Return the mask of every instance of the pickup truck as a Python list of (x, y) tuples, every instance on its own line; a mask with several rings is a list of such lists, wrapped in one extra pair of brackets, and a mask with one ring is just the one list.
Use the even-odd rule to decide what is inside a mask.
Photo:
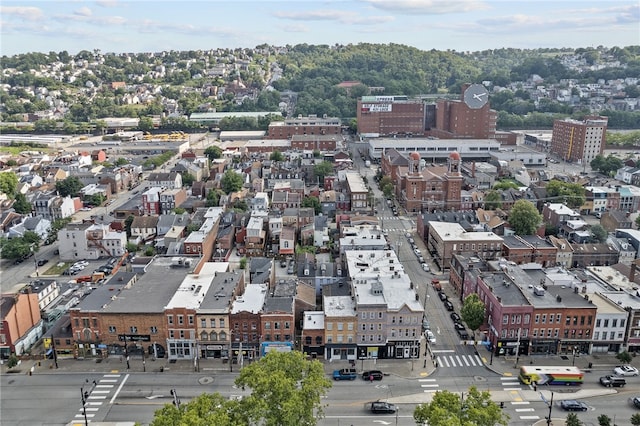
[(333, 379), (337, 381), (340, 380), (355, 380), (357, 376), (356, 370), (351, 368), (344, 368), (346, 369), (334, 370), (333, 373)]

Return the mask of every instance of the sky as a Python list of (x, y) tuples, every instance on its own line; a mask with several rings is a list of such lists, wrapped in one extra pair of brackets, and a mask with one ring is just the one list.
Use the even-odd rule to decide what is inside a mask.
[(394, 43), (411, 46), (424, 50), (474, 51), (499, 48), (541, 48), (615, 46), (640, 45), (640, 1), (536, 0), (303, 0), (209, 0), (187, 1), (148, 0), (126, 1), (121, 0), (13, 1), (2, 0), (0, 7), (0, 55), (11, 55), (30, 52), (68, 51), (72, 55), (82, 50), (122, 53), (127, 52), (154, 52), (166, 50), (202, 50), (218, 48), (251, 48), (264, 43), (271, 45), (321, 44)]

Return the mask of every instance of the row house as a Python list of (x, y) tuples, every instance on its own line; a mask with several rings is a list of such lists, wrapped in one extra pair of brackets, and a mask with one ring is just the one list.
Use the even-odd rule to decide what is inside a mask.
[(134, 218), (130, 226), (131, 234), (131, 238), (135, 240), (138, 243), (148, 242), (153, 240), (157, 234), (157, 228), (159, 217), (157, 216), (139, 216)]
[(599, 293), (594, 293), (586, 296), (597, 308), (597, 311), (591, 346), (588, 353), (592, 354), (597, 353), (618, 353), (623, 350), (625, 343), (627, 324), (629, 313), (621, 306)]
[(616, 264), (619, 260), (619, 253), (617, 249), (609, 244), (589, 243), (580, 244), (574, 243), (571, 245), (573, 250), (572, 256), (573, 266), (575, 268), (579, 267), (584, 268), (590, 266), (607, 266)]
[[(287, 118), (283, 121), (275, 121), (270, 123), (268, 131), (269, 139), (290, 139), (292, 140), (299, 136), (308, 136), (312, 141), (315, 137), (328, 136), (335, 138), (340, 137), (342, 131), (340, 118), (334, 117), (327, 117), (325, 114), (322, 118), (315, 115), (301, 116), (291, 118)], [(300, 148), (303, 149), (315, 149), (313, 148)]]
[(344, 262), (347, 267), (347, 275), (351, 277), (351, 288), (355, 303), (358, 322), (356, 334), (356, 355), (358, 359), (373, 358), (411, 358), (419, 356), (422, 320), (424, 309), (416, 296), (416, 289), (404, 271), (402, 265), (393, 250), (345, 251)]
[[(325, 343), (324, 345), (325, 331), (325, 312), (321, 311), (305, 311), (303, 321), (301, 333), (301, 343), (302, 351), (313, 359), (318, 358), (329, 359), (324, 355)], [(355, 352), (354, 350), (353, 355), (352, 359), (355, 359)], [(337, 358), (340, 359), (347, 359), (346, 354), (344, 358)], [(343, 322), (342, 328), (344, 328), (344, 324)], [(352, 325), (352, 332), (353, 330), (353, 323)]]
[(52, 222), (58, 219), (70, 217), (76, 212), (76, 206), (74, 201), (70, 196), (64, 197), (50, 193), (45, 193), (39, 192), (32, 201), (33, 208), (35, 216), (40, 216)]
[(43, 325), (40, 314), (38, 295), (28, 287), (25, 289), (15, 294), (1, 296), (0, 303), (0, 355), (3, 359), (7, 359), (10, 354), (22, 355), (34, 345), (42, 336), (44, 332)]
[(214, 243), (217, 235), (222, 214), (222, 209), (213, 207), (208, 209), (203, 223), (198, 230), (191, 232), (183, 242), (184, 253), (188, 255), (195, 255), (200, 257), (200, 263), (196, 270), (198, 271), (204, 262), (208, 262), (212, 258), (214, 251)]
[(342, 137), (339, 132), (335, 134), (299, 135), (291, 135), (291, 149), (295, 150), (304, 151), (335, 152), (338, 147), (340, 141), (342, 141)]
[(159, 193), (159, 205), (161, 214), (168, 214), (176, 208), (181, 206), (185, 202), (187, 198), (187, 193), (184, 189), (180, 188), (168, 188)]
[(531, 278), (520, 267), (508, 265), (500, 272), (489, 273), (470, 269), (465, 276), (464, 290), (466, 295), (476, 293), (486, 306), (488, 317), (485, 325), (493, 355), (508, 355), (523, 354), (527, 355), (567, 353), (588, 353), (594, 331), (597, 308), (574, 289), (564, 286), (548, 286), (542, 283), (525, 287), (524, 283), (531, 282)]
[(260, 345), (263, 334), (261, 315), (266, 301), (268, 288), (267, 284), (247, 284), (244, 293), (236, 298), (232, 303), (230, 316), (231, 350), (230, 357), (232, 363), (236, 363), (241, 366), (244, 359), (257, 359), (260, 352)]
[(246, 226), (245, 248), (247, 256), (262, 256), (264, 253), (266, 242), (266, 231), (264, 228), (264, 218), (251, 216)]
[(560, 225), (569, 221), (580, 220), (581, 218), (580, 214), (572, 209), (563, 204), (559, 203), (546, 203), (543, 207), (542, 214), (544, 222), (553, 225), (551, 226), (559, 227)]
[(567, 239), (560, 238), (553, 236), (548, 236), (549, 241), (556, 249), (556, 254), (555, 265), (560, 266), (566, 268), (571, 268), (573, 264), (573, 249), (571, 245)]
[(141, 167), (132, 165), (126, 165), (98, 174), (98, 182), (101, 184), (109, 185), (111, 189), (111, 193), (118, 193), (129, 190), (139, 184), (142, 173)]
[(283, 191), (275, 191), (272, 193), (271, 206), (274, 210), (279, 210), (281, 211), (287, 208), (300, 208), (301, 204), (302, 198), (299, 193), (295, 193)]
[(151, 173), (147, 180), (151, 188), (175, 188), (177, 189), (182, 188), (182, 177), (180, 173), (174, 172), (167, 173)]
[(528, 263), (538, 263), (545, 267), (550, 266), (554, 266), (556, 261), (557, 248), (552, 244), (546, 240), (536, 235), (530, 235), (526, 236), (503, 236), (503, 257), (517, 264)]
[(142, 193), (142, 197), (141, 201), (142, 207), (142, 213), (146, 215), (161, 215), (160, 200), (160, 194), (163, 190), (163, 187), (152, 187)]
[(362, 177), (359, 173), (347, 172), (345, 174), (346, 190), (349, 197), (348, 202), (350, 208), (342, 210), (347, 210), (359, 212), (370, 212), (372, 206), (369, 205), (369, 190)]
[(61, 260), (69, 261), (87, 259), (98, 259), (104, 257), (120, 257), (125, 253), (127, 241), (125, 232), (112, 230), (108, 225), (88, 223), (71, 223), (58, 232), (58, 245)]
[(494, 259), (500, 256), (502, 252), (503, 242), (503, 238), (491, 232), (467, 232), (459, 223), (435, 222), (429, 222), (428, 234), (426, 240), (427, 249), (433, 258), (435, 263), (442, 269), (449, 269), (452, 256), (456, 253), (474, 253), (485, 259)]
[(48, 305), (52, 303), (60, 294), (60, 286), (55, 279), (39, 279), (31, 282), (26, 290), (37, 295), (38, 305), (41, 311), (45, 311)]
[[(356, 342), (356, 330), (358, 326), (358, 321), (355, 300), (350, 296), (323, 296), (324, 320), (324, 326), (322, 343), (324, 347), (324, 359), (332, 361), (345, 360), (353, 361), (358, 360)], [(308, 343), (319, 347), (317, 340)], [(304, 345), (308, 344), (305, 337)]]

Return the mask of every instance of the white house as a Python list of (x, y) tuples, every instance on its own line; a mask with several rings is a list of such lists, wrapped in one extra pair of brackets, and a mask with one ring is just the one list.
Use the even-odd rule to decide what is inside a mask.
[(114, 257), (123, 255), (126, 249), (126, 233), (124, 232), (111, 230), (108, 225), (101, 224), (81, 223), (71, 223), (58, 232), (59, 250), (61, 260), (98, 259), (102, 257)]

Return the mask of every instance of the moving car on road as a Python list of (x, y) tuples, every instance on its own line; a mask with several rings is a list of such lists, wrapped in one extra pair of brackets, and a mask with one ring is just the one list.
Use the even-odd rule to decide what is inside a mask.
[(337, 381), (340, 380), (354, 380), (357, 376), (355, 369), (354, 369), (344, 368), (346, 369), (334, 370), (333, 373), (333, 379)]
[(431, 330), (426, 330), (425, 332), (425, 336), (430, 343), (435, 344), (436, 342), (436, 338), (434, 334)]
[(614, 369), (613, 371), (615, 375), (620, 376), (636, 376), (640, 375), (638, 369), (632, 366), (628, 365), (622, 365), (624, 366), (619, 366)]
[(633, 397), (631, 400), (633, 404), (636, 408), (640, 408), (640, 396), (635, 396), (637, 397)]
[(624, 387), (626, 384), (626, 380), (622, 377), (615, 376), (611, 375), (607, 375), (607, 376), (600, 377), (599, 381), (601, 385), (602, 385), (606, 387)]
[(560, 402), (560, 404), (561, 408), (566, 411), (586, 411), (588, 410), (588, 406), (584, 402), (576, 400), (564, 400)]
[(378, 380), (376, 381), (382, 380), (384, 375), (381, 371), (377, 370), (372, 370), (370, 371), (366, 371), (362, 373), (362, 379), (365, 380), (371, 380), (372, 375), (373, 376), (373, 380)]
[(370, 411), (375, 414), (394, 414), (397, 410), (396, 405), (385, 402), (380, 401), (370, 402)]

